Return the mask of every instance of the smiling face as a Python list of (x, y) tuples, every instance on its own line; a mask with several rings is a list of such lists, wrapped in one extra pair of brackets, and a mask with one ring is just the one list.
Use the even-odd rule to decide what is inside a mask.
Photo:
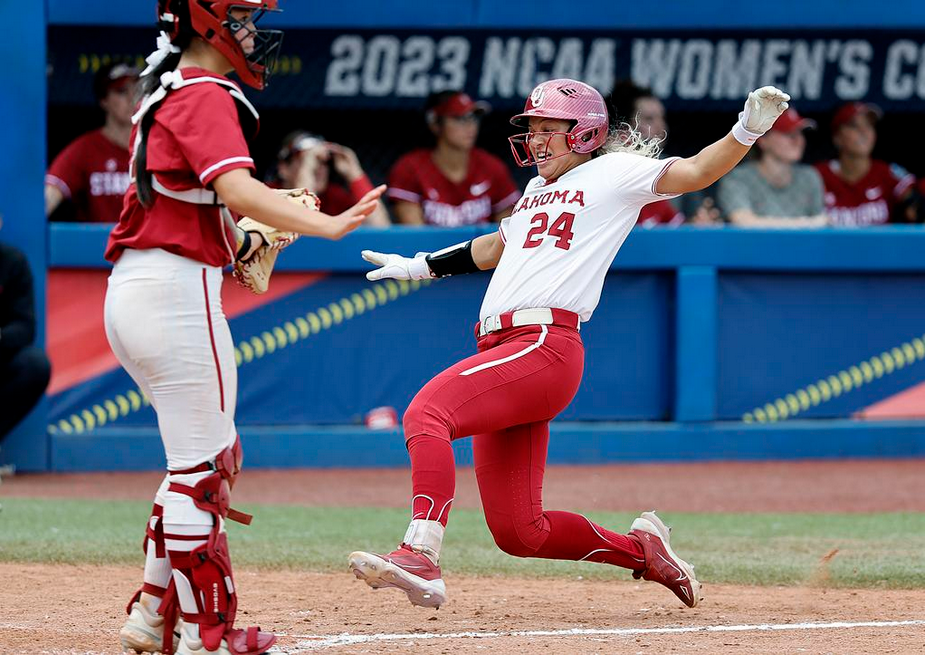
[(566, 136), (572, 126), (572, 122), (561, 119), (530, 117), (529, 122), (529, 135), (527, 141), (527, 146), (536, 163), (538, 174), (546, 180), (555, 179), (559, 177), (576, 166), (590, 159), (591, 154), (580, 154), (572, 152)]

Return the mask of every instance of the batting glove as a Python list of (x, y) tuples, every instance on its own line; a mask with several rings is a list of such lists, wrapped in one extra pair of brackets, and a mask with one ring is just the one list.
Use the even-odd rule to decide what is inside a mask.
[(773, 86), (765, 86), (749, 93), (743, 110), (739, 115), (739, 120), (732, 129), (733, 136), (743, 145), (750, 146), (771, 128), (776, 120), (789, 106), (790, 96)]
[(365, 250), (361, 254), (364, 260), (378, 267), (377, 269), (367, 272), (366, 276), (368, 280), (373, 281), (388, 278), (403, 280), (414, 280), (431, 279), (433, 275), (425, 258), (428, 253), (419, 253), (413, 259), (394, 254), (386, 254)]

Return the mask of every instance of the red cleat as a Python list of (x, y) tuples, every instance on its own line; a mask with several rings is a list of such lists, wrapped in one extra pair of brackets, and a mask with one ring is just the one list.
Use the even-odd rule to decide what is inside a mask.
[(408, 545), (402, 544), (398, 549), (384, 556), (360, 551), (354, 552), (349, 556), (349, 566), (357, 578), (363, 580), (372, 588), (396, 587), (404, 591), (413, 605), (438, 608), (445, 603), (447, 599), (445, 583), (442, 579), (440, 567), (432, 562), (426, 555), (414, 551)]
[(670, 530), (654, 512), (645, 512), (633, 522), (630, 533), (639, 539), (643, 548), (647, 568), (633, 572), (633, 578), (640, 578), (661, 584), (669, 589), (688, 607), (695, 607), (701, 599), (701, 585), (694, 576), (694, 567), (677, 556), (670, 547)]

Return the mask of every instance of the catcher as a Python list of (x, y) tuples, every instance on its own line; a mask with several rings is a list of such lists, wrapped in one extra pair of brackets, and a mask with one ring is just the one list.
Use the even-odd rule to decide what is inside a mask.
[[(232, 339), (221, 302), (222, 268), (237, 260), (236, 277), (256, 291), (265, 289), (268, 272), (278, 250), (300, 234), (336, 239), (356, 228), (375, 207), (385, 187), (370, 190), (357, 204), (335, 217), (319, 212), (312, 196), (296, 190), (284, 198), (251, 176), (254, 166), (244, 137), (257, 129), (257, 114), (236, 84), (224, 76), (233, 70), (245, 84), (262, 90), (273, 68), (283, 33), (255, 27), (265, 11), (276, 9), (277, 0), (158, 0), (161, 35), (139, 83), (141, 99), (135, 116), (131, 150), (133, 182), (126, 193), (121, 216), (109, 239), (105, 257), (113, 263), (103, 312), (107, 337), (117, 358), (154, 406), (166, 455), (167, 473), (156, 494), (144, 541), (146, 555), (143, 585), (127, 607), (129, 615), (119, 634), (123, 650), (153, 653), (255, 655), (268, 651), (277, 637), (256, 628), (235, 628), (237, 599), (224, 520), (244, 518), (229, 508), (229, 491), (242, 464), (242, 450), (234, 422), (237, 378)], [(233, 227), (232, 214), (251, 217), (262, 225), (243, 219), (240, 228)]]

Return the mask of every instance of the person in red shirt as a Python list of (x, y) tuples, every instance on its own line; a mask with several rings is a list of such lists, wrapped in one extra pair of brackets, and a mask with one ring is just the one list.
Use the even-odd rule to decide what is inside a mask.
[[(319, 196), (321, 207), (327, 213), (336, 214), (346, 210), (374, 188), (372, 183), (363, 169), (355, 152), (346, 146), (330, 142), (314, 134), (300, 130), (290, 134), (285, 138), (277, 157), (276, 178), (273, 185), (283, 188), (305, 188)], [(391, 224), (383, 202), (379, 202), (375, 210), (368, 216), (365, 224), (369, 226), (385, 227)], [(332, 173), (347, 183), (347, 187), (332, 178)]]
[[(277, 638), (256, 628), (244, 630), (234, 628), (237, 600), (225, 529), (225, 519), (247, 519), (228, 507), (230, 490), (242, 462), (241, 444), (234, 422), (237, 380), (233, 341), (221, 302), (222, 268), (236, 259), (248, 259), (263, 242), (258, 233), (241, 234), (234, 224), (233, 214), (248, 216), (280, 230), (337, 239), (357, 227), (374, 210), (385, 186), (370, 190), (358, 203), (335, 217), (292, 203), (252, 177), (254, 165), (244, 136), (257, 130), (257, 115), (238, 85), (224, 76), (233, 70), (245, 84), (262, 90), (276, 60), (283, 32), (255, 27), (265, 10), (275, 10), (278, 0), (241, 4), (241, 0), (158, 0), (161, 35), (140, 81), (141, 98), (132, 139), (132, 178), (120, 216), (107, 245), (106, 258), (114, 264), (105, 299), (104, 324), (112, 351), (155, 409), (166, 455), (167, 473), (158, 490), (146, 533), (144, 584), (128, 605), (129, 616), (119, 633), (123, 651), (236, 655), (265, 653)], [(181, 617), (179, 644), (173, 649), (174, 628)]]
[(816, 163), (816, 167), (824, 181), (826, 210), (832, 226), (851, 227), (863, 227), (881, 225), (891, 222), (906, 222), (905, 209), (911, 199), (915, 178), (900, 167), (871, 157), (876, 141), (876, 124), (883, 112), (874, 105), (858, 102), (852, 102), (842, 106), (835, 114), (831, 123), (832, 140), (838, 152), (838, 159)]
[(445, 91), (430, 95), (425, 104), (427, 124), (437, 140), (434, 149), (417, 149), (403, 156), (394, 164), (389, 177), (389, 195), (397, 222), (410, 225), (424, 224), (443, 227), (453, 227), (498, 221), (509, 215), (520, 194), (508, 168), (500, 159), (475, 146), (481, 118), (489, 109), (487, 103), (473, 101), (467, 94), (456, 91)]
[[(124, 63), (110, 63), (100, 67), (95, 76), (93, 86), (98, 103), (105, 113), (104, 126), (80, 136), (63, 149), (54, 159), (45, 176), (45, 198), (46, 216), (54, 220), (113, 223), (117, 221), (122, 207), (122, 200), (129, 183), (129, 140), (132, 128), (133, 99), (138, 70)], [(66, 200), (73, 204), (73, 212), (55, 212)]]

